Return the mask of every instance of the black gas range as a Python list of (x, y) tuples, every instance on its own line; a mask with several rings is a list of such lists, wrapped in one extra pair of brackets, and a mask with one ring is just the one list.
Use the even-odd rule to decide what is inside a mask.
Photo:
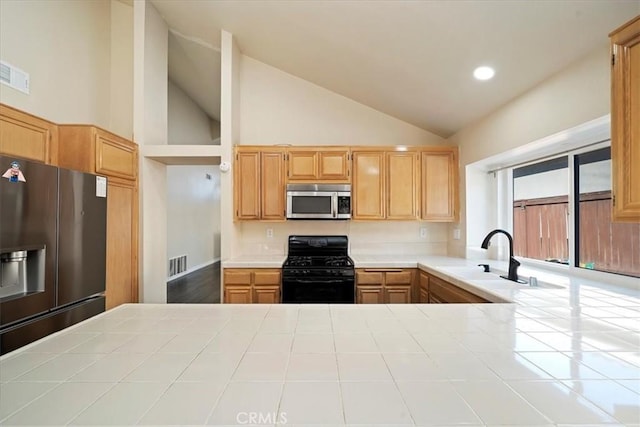
[(283, 265), (282, 290), (282, 303), (355, 303), (355, 274), (354, 263), (348, 255), (348, 236), (289, 236), (288, 243), (288, 256)]

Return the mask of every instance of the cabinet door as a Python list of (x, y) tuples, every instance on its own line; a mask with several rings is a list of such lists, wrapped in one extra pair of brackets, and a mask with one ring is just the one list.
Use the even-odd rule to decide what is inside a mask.
[(110, 309), (124, 303), (138, 302), (138, 231), (137, 212), (138, 194), (134, 183), (109, 179), (107, 191), (107, 210), (106, 287), (106, 308)]
[(281, 269), (257, 269), (253, 271), (254, 277), (253, 282), (256, 286), (265, 285), (270, 285), (281, 286)]
[(253, 292), (253, 303), (266, 304), (275, 304), (280, 303), (280, 286), (255, 286)]
[(248, 304), (252, 303), (252, 297), (251, 286), (232, 285), (230, 286), (225, 286), (224, 296), (224, 302), (231, 304)]
[(435, 300), (439, 302), (450, 303), (483, 303), (488, 302), (483, 298), (436, 277), (431, 276), (429, 282), (429, 290), (430, 300)]
[(385, 219), (385, 177), (384, 152), (353, 152), (353, 185), (352, 189), (353, 219)]
[(382, 286), (358, 286), (356, 291), (357, 295), (357, 303), (362, 304), (384, 304), (384, 297), (383, 290)]
[(4, 105), (0, 105), (0, 154), (20, 157), (44, 163), (57, 165), (57, 126), (52, 123), (23, 112)]
[(429, 276), (427, 273), (420, 271), (419, 278), (419, 303), (429, 303)]
[(285, 220), (285, 195), (284, 172), (284, 151), (266, 151), (261, 153), (261, 181), (260, 188), (261, 210), (261, 218), (269, 220)]
[(386, 285), (385, 288), (385, 303), (394, 304), (406, 304), (411, 303), (411, 285)]
[(450, 222), (457, 221), (458, 217), (457, 198), (458, 191), (457, 186), (457, 176), (458, 172), (457, 161), (457, 151), (454, 149), (441, 151), (423, 152), (422, 157), (421, 173), (422, 177), (422, 219), (433, 221)]
[(236, 155), (234, 194), (235, 194), (236, 214), (236, 219), (260, 219), (260, 154), (258, 151), (246, 152), (239, 151)]
[(296, 151), (288, 150), (289, 169), (288, 174), (289, 181), (294, 181), (299, 180), (303, 181), (316, 180), (318, 174), (317, 167), (318, 163), (317, 158), (317, 152), (314, 150), (304, 150)]
[(348, 182), (349, 178), (349, 153), (347, 149), (343, 151), (318, 151), (318, 179), (322, 181), (326, 180), (329, 181), (341, 181)]
[(418, 154), (410, 152), (386, 152), (387, 181), (386, 192), (387, 197), (386, 216), (387, 219), (403, 219), (414, 220), (419, 218), (419, 189), (420, 185), (418, 169), (419, 167)]
[(640, 15), (611, 34), (612, 63), (611, 126), (611, 152), (613, 175), (612, 179), (613, 191), (613, 220), (623, 222), (640, 222), (640, 163)]
[(138, 160), (136, 146), (132, 143), (121, 140), (100, 130), (96, 130), (95, 167), (95, 173), (105, 175), (119, 177), (125, 179), (135, 179), (137, 175)]

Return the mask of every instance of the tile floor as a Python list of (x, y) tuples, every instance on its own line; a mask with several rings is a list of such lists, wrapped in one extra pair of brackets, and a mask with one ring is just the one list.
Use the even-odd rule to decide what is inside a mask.
[[(591, 291), (584, 296), (595, 308), (580, 312), (560, 310), (568, 305), (483, 304), (479, 305), (381, 305), (374, 306), (282, 305), (125, 305), (0, 358), (0, 425), (274, 425), (501, 426), (640, 426), (640, 299)], [(606, 306), (596, 305), (599, 298)]]

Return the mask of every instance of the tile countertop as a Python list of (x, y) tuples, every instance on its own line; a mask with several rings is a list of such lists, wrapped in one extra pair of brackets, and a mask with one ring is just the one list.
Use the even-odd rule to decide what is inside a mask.
[[(419, 257), (414, 265), (490, 295), (495, 300), (509, 300), (515, 303), (455, 304), (344, 305), (310, 304), (240, 305), (126, 304), (80, 323), (0, 358), (0, 425), (91, 425), (108, 423), (122, 425), (247, 425), (253, 416), (259, 425), (412, 426), (640, 426), (640, 292), (558, 276), (538, 276), (543, 286), (533, 288), (483, 276), (475, 261), (442, 257)], [(385, 260), (373, 267), (394, 267)]]

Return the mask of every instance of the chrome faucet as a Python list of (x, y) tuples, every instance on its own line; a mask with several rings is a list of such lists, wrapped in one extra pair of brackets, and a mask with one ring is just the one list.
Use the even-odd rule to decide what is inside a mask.
[(500, 233), (506, 235), (509, 241), (509, 267), (507, 276), (501, 275), (500, 277), (507, 279), (512, 281), (519, 282), (517, 272), (517, 270), (520, 264), (514, 257), (513, 243), (513, 239), (511, 235), (506, 231), (501, 229), (495, 229), (488, 234), (484, 239), (481, 245), (481, 248), (488, 249), (490, 242), (490, 240), (495, 234)]

